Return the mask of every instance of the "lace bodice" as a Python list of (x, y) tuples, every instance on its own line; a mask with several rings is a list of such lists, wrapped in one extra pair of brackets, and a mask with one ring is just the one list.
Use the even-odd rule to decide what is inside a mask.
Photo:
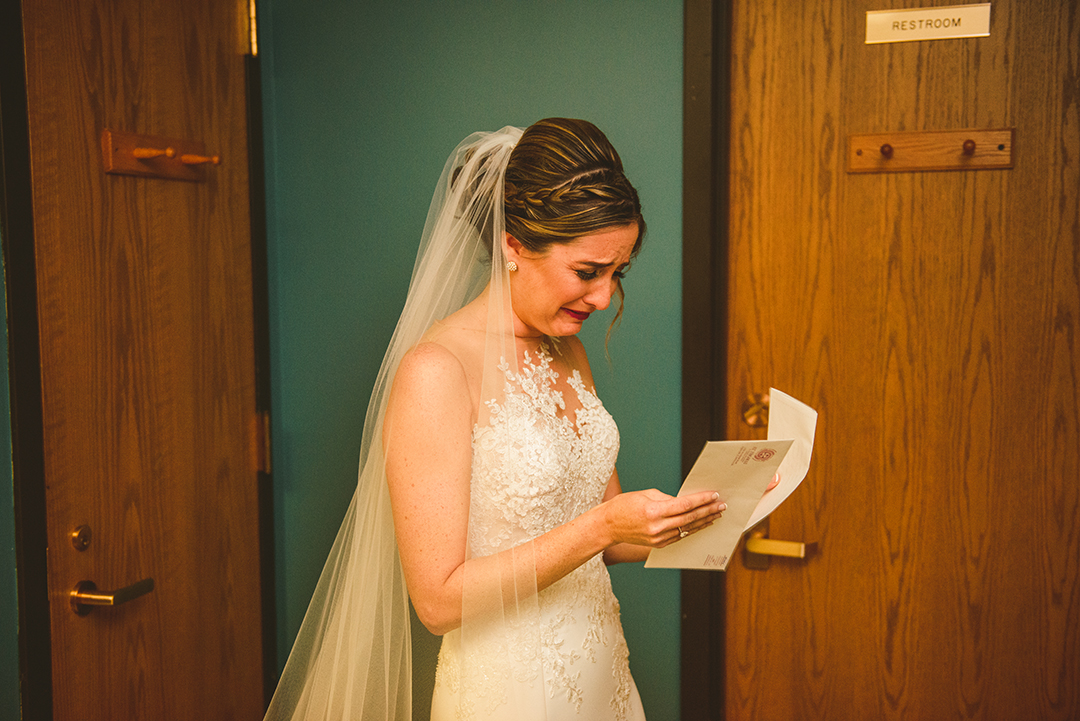
[[(498, 367), (505, 379), (503, 399), (487, 403), (487, 423), (474, 427), (469, 542), (473, 556), (487, 556), (518, 545), (570, 521), (601, 502), (613, 471), (619, 447), (618, 427), (593, 391), (586, 387), (576, 369), (561, 385), (548, 349), (542, 346), (535, 359), (526, 354), (517, 374), (504, 362)], [(433, 710), (452, 697), (457, 720), (516, 718), (505, 697), (507, 683), (543, 684), (549, 718), (614, 719), (644, 718), (628, 666), (628, 653), (619, 618), (619, 608), (602, 555), (598, 555), (538, 594), (539, 619), (507, 630), (507, 637), (486, 637), (462, 655), (458, 630), (446, 635), (440, 656)], [(575, 393), (569, 413), (559, 384)]]
[(504, 402), (488, 401), (489, 425), (474, 427), (470, 548), (475, 556), (489, 555), (553, 529), (601, 502), (614, 467), (619, 447), (618, 427), (595, 394), (585, 387), (577, 370), (566, 381), (576, 393), (580, 404), (575, 420), (558, 412), (567, 408), (562, 395), (554, 386), (558, 375), (551, 369), (551, 357), (543, 346), (535, 363), (526, 352), (519, 378), (504, 361), (499, 368), (506, 378)]

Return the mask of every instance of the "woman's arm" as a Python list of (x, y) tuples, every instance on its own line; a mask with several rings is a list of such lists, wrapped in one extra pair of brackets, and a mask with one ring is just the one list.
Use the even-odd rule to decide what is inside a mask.
[(461, 625), (464, 578), (469, 578), (470, 597), (511, 600), (519, 587), (506, 580), (521, 577), (530, 584), (535, 570), (536, 591), (546, 588), (597, 554), (622, 543), (642, 547), (662, 547), (678, 539), (678, 528), (716, 519), (722, 509), (714, 494), (707, 492), (677, 499), (655, 490), (616, 494), (597, 507), (519, 547), (490, 556), (466, 560), (471, 464), (472, 401), (465, 372), (456, 357), (442, 346), (428, 343), (419, 346), (405, 356), (398, 370), (388, 404), (384, 426), (387, 472), (396, 534), (410, 596), (422, 622), (435, 634), (443, 634)]

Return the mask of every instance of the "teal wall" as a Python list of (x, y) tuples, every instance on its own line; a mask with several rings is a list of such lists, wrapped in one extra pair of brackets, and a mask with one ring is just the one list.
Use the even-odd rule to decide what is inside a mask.
[[(343, 0), (262, 0), (259, 5), (267, 148), (279, 646), (279, 665), (283, 664), (355, 483), (358, 446), (368, 395), (401, 306), (434, 184), (451, 149), (468, 133), (555, 116), (587, 117), (605, 130), (622, 155), (629, 175), (640, 192), (650, 229), (645, 248), (626, 281), (627, 307), (606, 362), (603, 345), (606, 318), (590, 320), (585, 336), (601, 395), (621, 427), (620, 475), (627, 490), (655, 487), (674, 493), (679, 482), (680, 354), (682, 3), (674, 0), (507, 1)], [(679, 578), (676, 572), (619, 566), (613, 573), (631, 653), (631, 665), (651, 721), (679, 717)]]
[[(0, 719), (20, 719), (17, 581), (15, 546), (13, 479), (11, 440), (7, 326), (6, 321), (0, 333), (0, 568), (3, 572), (0, 576)], [(0, 318), (6, 318), (6, 292), (0, 292)], [(0, 283), (5, 291), (4, 274), (0, 271)]]

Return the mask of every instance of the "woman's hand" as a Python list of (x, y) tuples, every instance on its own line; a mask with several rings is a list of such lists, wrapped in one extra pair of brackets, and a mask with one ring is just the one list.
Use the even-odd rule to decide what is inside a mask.
[(654, 489), (642, 491), (619, 493), (596, 508), (603, 515), (604, 525), (609, 535), (609, 546), (620, 543), (627, 543), (641, 546), (661, 548), (685, 536), (710, 525), (721, 516), (727, 506), (715, 492), (707, 491), (680, 497), (674, 497)]

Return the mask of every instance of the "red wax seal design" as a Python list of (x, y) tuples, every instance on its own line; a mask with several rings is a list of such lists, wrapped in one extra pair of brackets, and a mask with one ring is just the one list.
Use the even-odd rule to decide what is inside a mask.
[(765, 449), (758, 451), (754, 456), (754, 461), (766, 461), (772, 457), (775, 453), (775, 451), (771, 449)]

